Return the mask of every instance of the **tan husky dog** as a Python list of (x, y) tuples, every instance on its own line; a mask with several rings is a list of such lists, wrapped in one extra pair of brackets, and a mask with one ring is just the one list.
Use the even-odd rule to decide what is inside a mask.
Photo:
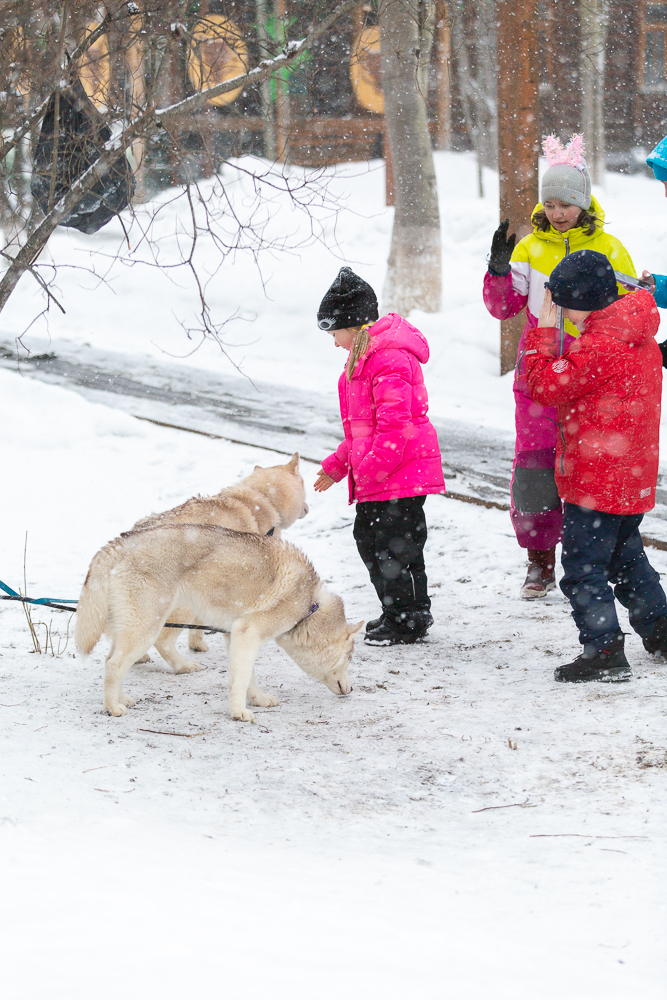
[(260, 691), (254, 678), (254, 663), (261, 645), (273, 638), (308, 675), (324, 683), (337, 695), (352, 691), (347, 672), (355, 635), (364, 624), (347, 625), (341, 598), (325, 590), (306, 555), (288, 543), (265, 536), (236, 532), (214, 526), (181, 524), (129, 532), (104, 546), (93, 559), (77, 606), (76, 643), (80, 652), (88, 655), (104, 632), (111, 638), (111, 648), (105, 664), (104, 706), (113, 716), (121, 716), (136, 702), (122, 691), (123, 675), (156, 641), (166, 621), (174, 621), (174, 609), (183, 606), (193, 609), (197, 620), (228, 631), (230, 714), (239, 721), (254, 721), (247, 703), (264, 708), (278, 704), (277, 699)]
[[(256, 466), (250, 476), (212, 496), (197, 496), (170, 510), (142, 519), (135, 524), (133, 530), (137, 530), (176, 523), (211, 524), (241, 532), (250, 532), (279, 538), (282, 531), (308, 513), (303, 480), (299, 471), (299, 454), (295, 453), (288, 463), (267, 468)], [(155, 643), (158, 652), (177, 673), (202, 669), (196, 661), (187, 659), (176, 649), (176, 642), (180, 633), (179, 629), (164, 629)], [(189, 630), (189, 648), (194, 651), (205, 652), (208, 648), (201, 630)], [(195, 624), (197, 619), (189, 608), (182, 606), (174, 609), (172, 621), (187, 624)]]

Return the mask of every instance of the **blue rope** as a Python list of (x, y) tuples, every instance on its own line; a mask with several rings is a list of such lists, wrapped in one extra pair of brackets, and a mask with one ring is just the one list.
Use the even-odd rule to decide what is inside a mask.
[[(9, 596), (1, 599), (8, 600), (8, 599), (17, 600), (23, 603), (28, 603), (37, 605), (52, 606), (57, 606), (57, 604), (77, 604), (78, 600), (68, 599), (42, 598), (38, 599), (29, 599), (23, 597), (7, 585), (0, 580), (0, 590), (2, 590)], [(61, 608), (61, 610), (73, 610), (75, 609)]]

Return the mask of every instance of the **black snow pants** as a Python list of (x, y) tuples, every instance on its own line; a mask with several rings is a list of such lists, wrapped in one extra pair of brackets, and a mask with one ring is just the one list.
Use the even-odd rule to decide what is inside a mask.
[(404, 621), (412, 612), (430, 609), (423, 552), (427, 531), (424, 510), (425, 496), (419, 496), (383, 501), (357, 502), (353, 533), (359, 553), (367, 568), (385, 613), (396, 622)]

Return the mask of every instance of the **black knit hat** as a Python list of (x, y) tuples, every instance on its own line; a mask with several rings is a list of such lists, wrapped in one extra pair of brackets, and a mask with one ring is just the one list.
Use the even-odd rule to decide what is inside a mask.
[(359, 326), (377, 321), (379, 317), (377, 298), (371, 286), (347, 267), (343, 267), (322, 300), (317, 317), (319, 329), (329, 331)]
[(551, 291), (554, 304), (564, 308), (586, 311), (594, 311), (603, 309), (610, 305), (620, 297), (613, 268), (608, 258), (602, 253), (588, 249), (584, 249), (567, 255), (554, 269), (545, 285)]

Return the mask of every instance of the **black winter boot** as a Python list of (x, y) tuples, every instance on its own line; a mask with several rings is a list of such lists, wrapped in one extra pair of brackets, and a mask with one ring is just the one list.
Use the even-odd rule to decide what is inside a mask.
[(667, 658), (667, 618), (662, 617), (655, 622), (653, 630), (650, 637), (643, 640), (643, 644), (646, 651), (652, 654), (660, 653)]
[(381, 645), (412, 644), (424, 638), (433, 621), (430, 611), (426, 609), (422, 609), (413, 612), (403, 613), (395, 619), (385, 612), (377, 627), (373, 629), (367, 628), (365, 636), (365, 643), (372, 645)]
[(570, 663), (560, 666), (555, 670), (554, 675), (556, 681), (578, 683), (592, 681), (612, 682), (627, 681), (631, 679), (632, 672), (624, 652), (625, 634), (618, 632), (605, 649), (598, 650), (592, 645), (586, 645), (582, 654)]
[(412, 644), (420, 640), (425, 636), (426, 632), (418, 633), (401, 629), (393, 622), (387, 618), (384, 623), (374, 630), (365, 634), (364, 638), (365, 644), (380, 646), (390, 646), (400, 644)]
[(425, 635), (428, 630), (434, 623), (433, 617), (428, 609), (420, 609), (408, 613), (404, 612), (397, 615), (394, 619), (399, 626), (413, 632), (417, 632), (421, 635)]
[(384, 624), (385, 618), (385, 612), (379, 618), (367, 622), (365, 632), (367, 634), (375, 630), (379, 627)]

